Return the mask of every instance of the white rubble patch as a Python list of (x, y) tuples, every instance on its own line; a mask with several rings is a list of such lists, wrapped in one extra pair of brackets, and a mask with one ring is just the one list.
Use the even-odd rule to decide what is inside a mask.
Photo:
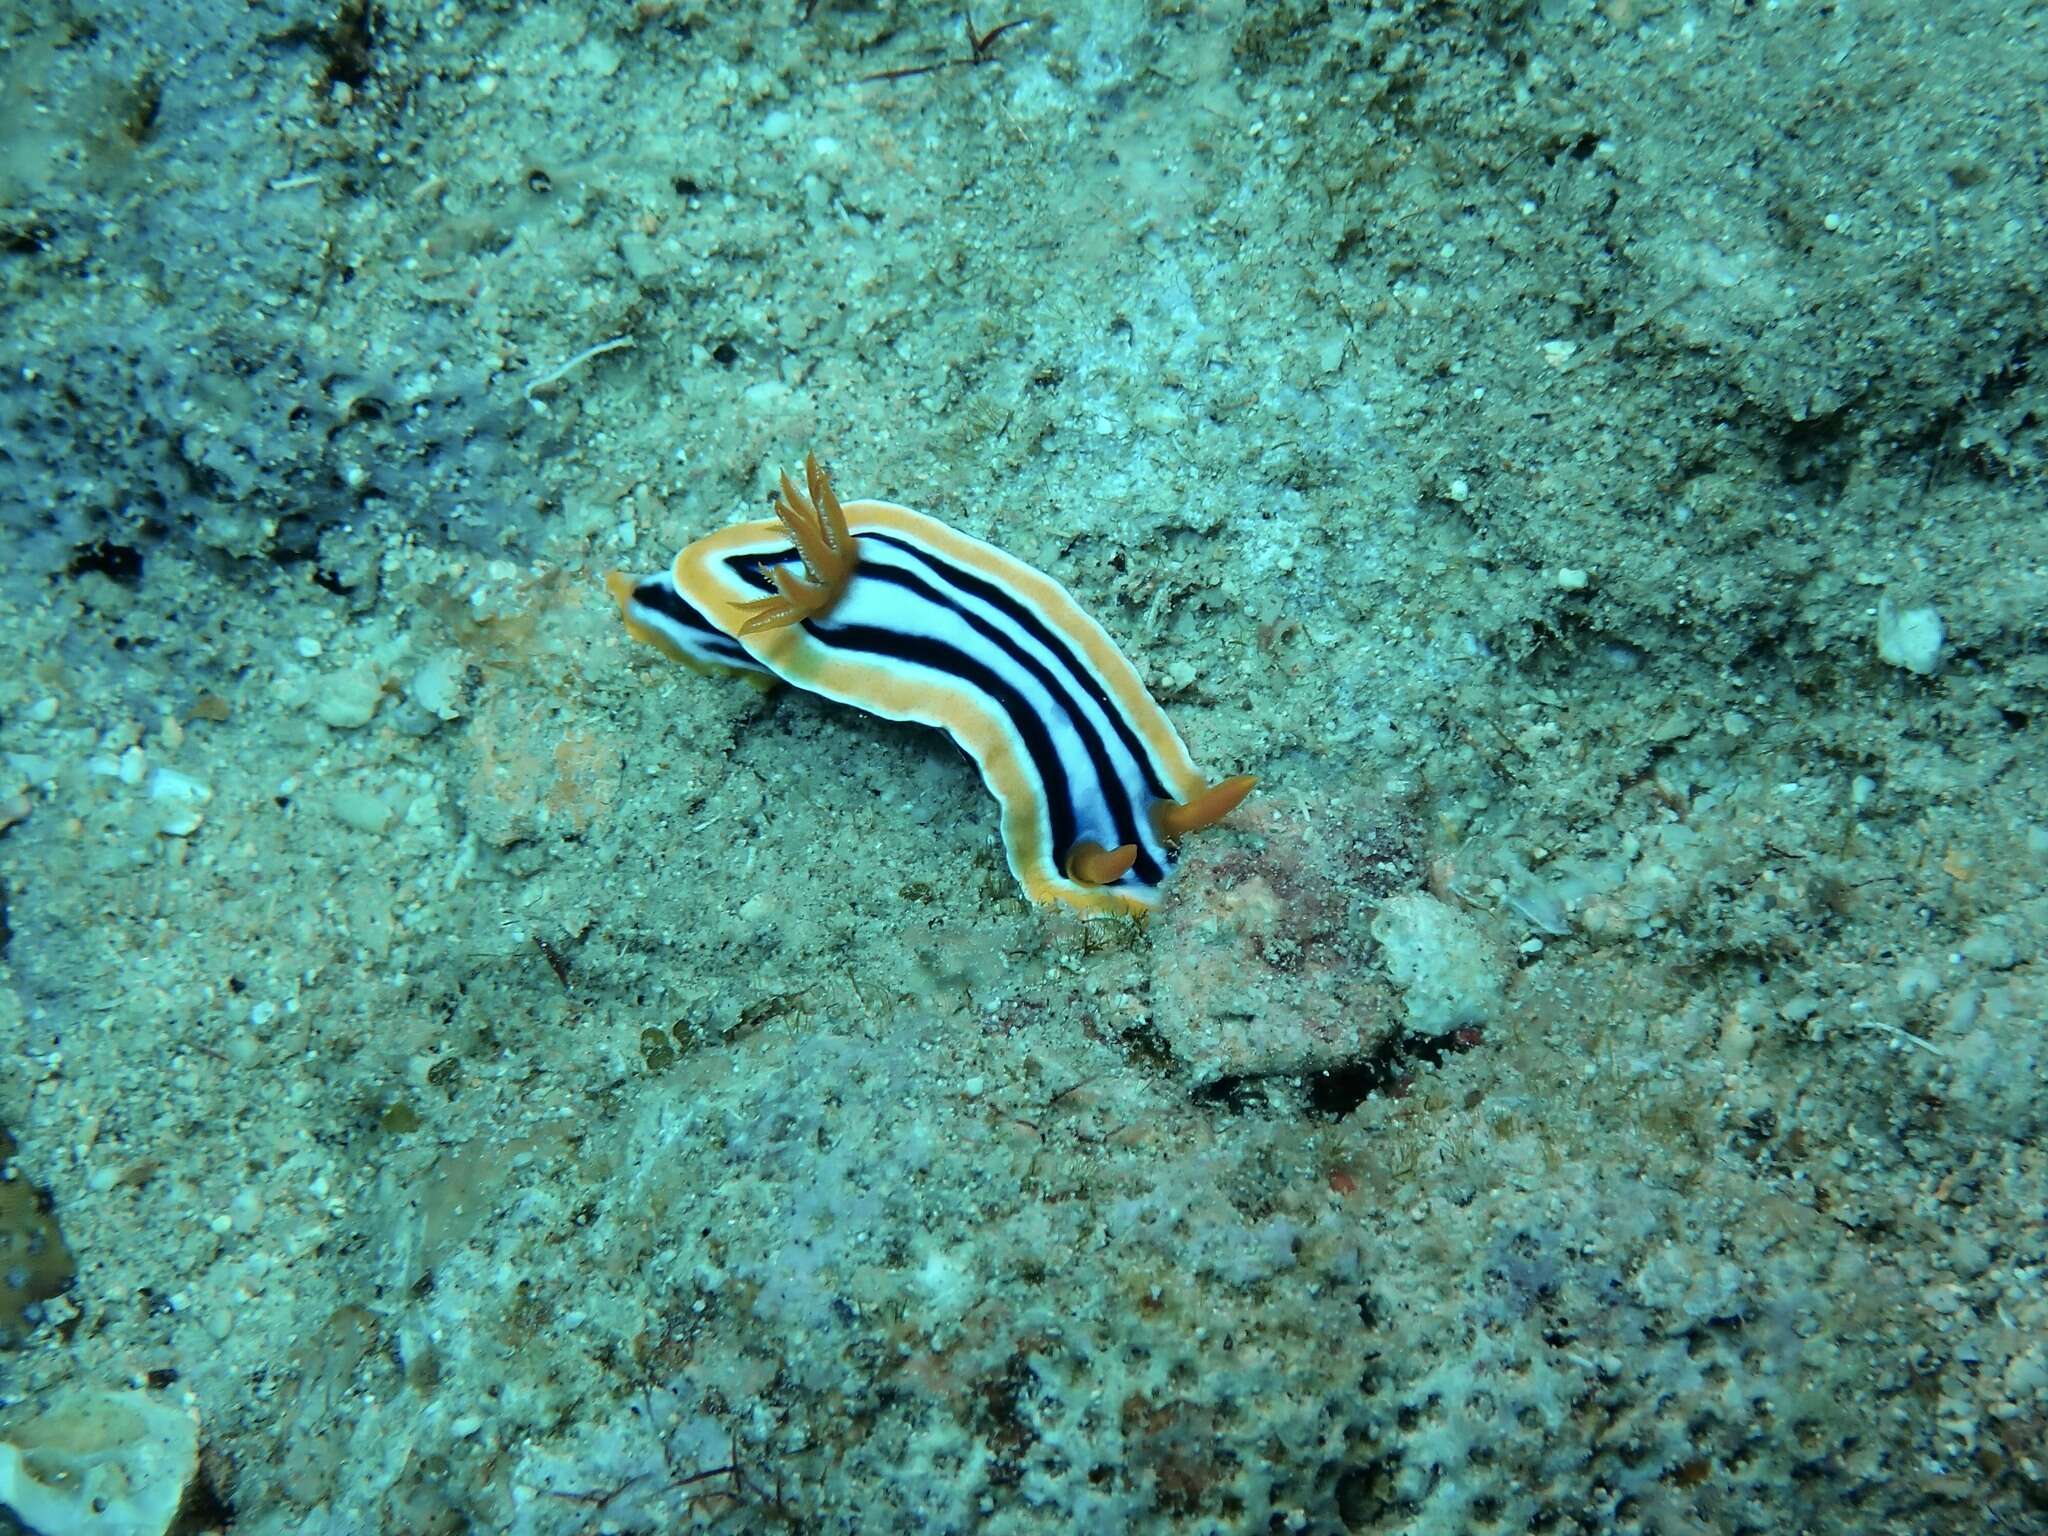
[(36, 1536), (163, 1536), (178, 1511), (197, 1464), (198, 1429), (195, 1414), (142, 1391), (83, 1391), (70, 1394), (39, 1414), (0, 1431), (0, 1500)]
[(353, 730), (368, 725), (375, 715), (383, 696), (382, 684), (374, 673), (363, 667), (325, 675), (310, 697), (316, 717), (335, 730)]
[(1877, 617), (1876, 642), (1880, 660), (1921, 676), (1931, 676), (1938, 666), (1945, 637), (1945, 626), (1937, 609), (1931, 605), (1900, 610), (1889, 597), (1880, 600)]
[(1410, 1031), (1438, 1035), (1464, 1025), (1485, 1023), (1497, 1014), (1504, 986), (1501, 966), (1478, 921), (1424, 893), (1391, 896), (1381, 903), (1369, 930), (1380, 945), (1387, 972), (1403, 996)]

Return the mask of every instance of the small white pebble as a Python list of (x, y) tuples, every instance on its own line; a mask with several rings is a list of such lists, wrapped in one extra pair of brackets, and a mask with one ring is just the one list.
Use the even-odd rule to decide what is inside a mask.
[(462, 712), (464, 672), (462, 658), (455, 652), (443, 652), (424, 663), (414, 674), (407, 686), (408, 695), (417, 706), (445, 721), (457, 719)]
[(2048, 1393), (2048, 1347), (2037, 1341), (2017, 1353), (2007, 1366), (2004, 1378), (2005, 1389), (2010, 1396), (2033, 1398)]
[(1582, 591), (1588, 587), (1590, 580), (1589, 574), (1585, 569), (1565, 567), (1556, 572), (1555, 581), (1558, 588), (1565, 591)]
[(376, 678), (366, 671), (356, 670), (333, 674), (322, 680), (312, 699), (315, 714), (330, 727), (343, 730), (359, 728), (368, 724), (374, 716), (382, 697), (382, 690)]
[(391, 826), (396, 814), (392, 807), (371, 793), (351, 788), (341, 788), (329, 797), (328, 805), (336, 819), (354, 830), (374, 835), (383, 833)]
[(1915, 964), (1902, 970), (1895, 983), (1897, 992), (1902, 1001), (1909, 1003), (1923, 1001), (1941, 990), (1940, 976), (1930, 967), (1923, 964)]
[(1962, 955), (1971, 961), (1995, 970), (2009, 970), (2018, 966), (2023, 957), (2020, 945), (2001, 927), (1991, 926), (1980, 930), (1967, 937), (1961, 947)]
[(53, 696), (44, 696), (31, 705), (27, 712), (27, 717), (33, 724), (48, 724), (56, 717), (59, 707), (58, 699)]
[(1964, 1304), (1965, 1295), (1961, 1287), (1952, 1281), (1946, 1281), (1927, 1286), (1922, 1293), (1923, 1303), (1933, 1312), (1944, 1315), (1954, 1313)]
[(245, 1188), (237, 1193), (229, 1202), (227, 1215), (235, 1231), (246, 1234), (253, 1231), (260, 1223), (264, 1210), (264, 1204), (260, 1194), (255, 1189)]
[(309, 636), (300, 636), (295, 640), (294, 645), (298, 655), (305, 659), (313, 659), (322, 654), (323, 647), (319, 641)]
[(192, 807), (174, 808), (164, 815), (158, 826), (159, 834), (175, 838), (188, 837), (195, 833), (204, 822), (203, 813)]
[(1937, 609), (1931, 605), (1900, 610), (1888, 596), (1880, 600), (1877, 617), (1876, 642), (1880, 660), (1921, 676), (1932, 675), (1938, 667), (1945, 638), (1945, 626)]
[(187, 774), (165, 767), (158, 767), (148, 777), (148, 794), (152, 799), (176, 805), (198, 805), (207, 803), (213, 796), (209, 786)]

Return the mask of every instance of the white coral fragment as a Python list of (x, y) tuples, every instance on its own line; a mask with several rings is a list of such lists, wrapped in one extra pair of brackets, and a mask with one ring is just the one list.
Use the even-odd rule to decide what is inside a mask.
[(0, 1499), (30, 1531), (47, 1536), (163, 1536), (178, 1511), (197, 1464), (198, 1429), (195, 1414), (141, 1391), (80, 1391), (68, 1395), (39, 1414), (0, 1431)]

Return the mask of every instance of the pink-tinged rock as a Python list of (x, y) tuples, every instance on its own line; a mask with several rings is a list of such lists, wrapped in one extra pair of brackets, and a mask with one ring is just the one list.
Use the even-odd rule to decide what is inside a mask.
[(1313, 819), (1301, 808), (1254, 799), (1230, 821), (1238, 837), (1191, 839), (1163, 907), (1153, 920), (1153, 1026), (1195, 1087), (1232, 1077), (1315, 1073), (1363, 1058), (1400, 1026), (1401, 1002), (1370, 964), (1375, 945), (1369, 930), (1376, 904), (1395, 891), (1412, 889), (1420, 877), (1412, 824), (1400, 813), (1373, 801), (1319, 808)]

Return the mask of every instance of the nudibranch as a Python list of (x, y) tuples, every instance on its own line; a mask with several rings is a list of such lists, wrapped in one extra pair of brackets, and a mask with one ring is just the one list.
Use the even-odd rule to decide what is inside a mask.
[(1116, 644), (1056, 581), (992, 546), (905, 507), (878, 501), (840, 502), (815, 456), (806, 456), (807, 494), (783, 474), (774, 519), (731, 525), (682, 548), (669, 572), (634, 580), (614, 571), (605, 580), (631, 635), (698, 669), (743, 674), (765, 685), (776, 679), (886, 718), (942, 728), (974, 761), (1000, 806), (1002, 836), (1011, 870), (1034, 902), (1065, 902), (1085, 913), (1145, 914), (1156, 904), (1182, 836), (1221, 820), (1256, 783), (1244, 774), (1212, 783), (1196, 769), (1179, 735)]

